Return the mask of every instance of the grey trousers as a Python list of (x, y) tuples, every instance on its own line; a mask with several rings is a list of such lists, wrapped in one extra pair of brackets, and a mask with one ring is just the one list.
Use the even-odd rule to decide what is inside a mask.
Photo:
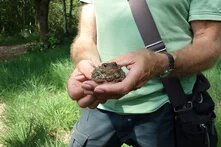
[(147, 114), (142, 114), (120, 115), (112, 112), (96, 109), (89, 109), (87, 108), (83, 110), (80, 120), (75, 124), (71, 138), (70, 142), (69, 147), (120, 147), (124, 143), (131, 145), (134, 147), (174, 147), (174, 141), (173, 118), (172, 110), (170, 104), (166, 104), (155, 112)]

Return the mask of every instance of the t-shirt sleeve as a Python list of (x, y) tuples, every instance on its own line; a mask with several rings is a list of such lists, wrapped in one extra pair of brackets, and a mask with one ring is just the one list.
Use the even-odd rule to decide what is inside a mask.
[(210, 20), (221, 21), (221, 0), (191, 0), (190, 6), (189, 17), (189, 21), (198, 20)]
[(79, 0), (82, 2), (89, 3), (93, 3), (93, 0)]

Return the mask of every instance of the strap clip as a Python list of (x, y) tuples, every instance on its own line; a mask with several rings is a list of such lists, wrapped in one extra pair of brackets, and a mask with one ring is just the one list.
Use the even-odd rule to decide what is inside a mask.
[(174, 112), (176, 113), (188, 111), (192, 109), (193, 107), (192, 101), (188, 101), (187, 103), (180, 107), (181, 106), (174, 107)]

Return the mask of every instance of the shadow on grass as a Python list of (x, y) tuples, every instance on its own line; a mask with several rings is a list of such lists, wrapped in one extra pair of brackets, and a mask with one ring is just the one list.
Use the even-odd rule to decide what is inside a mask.
[[(4, 93), (5, 91), (14, 93), (16, 91), (22, 89), (27, 81), (38, 81), (42, 84), (47, 86), (48, 85), (52, 85), (59, 89), (60, 88), (64, 88), (64, 79), (67, 78), (67, 77), (69, 73), (66, 73), (66, 77), (62, 77), (59, 72), (70, 72), (71, 67), (62, 67), (63, 65), (66, 66), (71, 66), (69, 54), (70, 42), (65, 44), (57, 47), (44, 52), (31, 52), (25, 55), (12, 59), (0, 61), (0, 89), (1, 89), (0, 93), (4, 98)], [(57, 63), (60, 64), (60, 71), (51, 72), (51, 71), (54, 65), (55, 67)]]

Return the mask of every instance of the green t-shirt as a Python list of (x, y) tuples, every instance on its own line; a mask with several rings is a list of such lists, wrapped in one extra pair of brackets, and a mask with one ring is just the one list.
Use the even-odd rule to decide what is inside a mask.
[[(188, 45), (192, 42), (192, 35), (190, 21), (199, 20), (216, 20), (221, 21), (221, 4), (220, 0), (147, 0), (149, 7), (154, 19), (162, 39), (166, 46), (168, 52), (180, 49)], [(97, 29), (97, 46), (102, 62), (104, 62), (131, 51), (134, 51), (145, 47), (144, 45), (135, 23), (127, 0), (80, 0), (89, 3), (93, 3), (95, 8)], [(163, 91), (163, 86), (160, 80), (157, 78), (147, 82), (144, 87), (130, 93), (118, 100), (108, 100), (105, 104), (97, 106), (98, 108), (119, 113), (129, 114), (130, 113), (149, 113), (156, 110), (169, 101), (167, 96)], [(186, 93), (191, 93), (195, 80), (195, 76), (189, 76), (181, 79), (181, 83)], [(144, 20), (145, 16), (143, 16)]]

